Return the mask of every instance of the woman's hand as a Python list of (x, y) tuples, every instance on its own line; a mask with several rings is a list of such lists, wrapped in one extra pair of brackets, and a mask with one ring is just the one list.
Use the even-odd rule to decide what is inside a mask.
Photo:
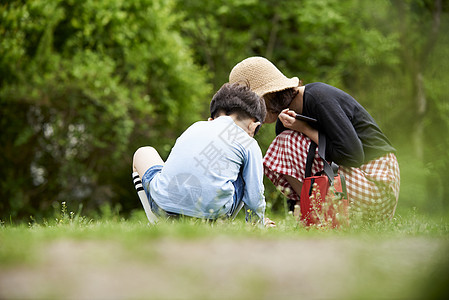
[(288, 109), (284, 109), (279, 115), (279, 118), (285, 127), (296, 131), (304, 134), (314, 141), (316, 143), (318, 143), (318, 131), (310, 126), (307, 122), (300, 120), (295, 119), (297, 113), (293, 111)]
[(296, 131), (304, 133), (305, 126), (306, 127), (311, 127), (304, 121), (298, 120), (294, 117), (296, 117), (296, 112), (287, 108), (288, 109), (284, 109), (279, 115), (279, 118), (285, 127)]

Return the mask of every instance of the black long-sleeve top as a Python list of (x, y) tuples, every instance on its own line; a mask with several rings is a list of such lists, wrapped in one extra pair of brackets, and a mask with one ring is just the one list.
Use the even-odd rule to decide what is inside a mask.
[[(324, 133), (326, 137), (326, 160), (333, 161), (339, 165), (351, 167), (357, 167), (383, 155), (395, 151), (387, 137), (383, 133), (371, 115), (350, 95), (339, 89), (324, 83), (317, 82), (305, 85), (303, 100), (303, 110), (302, 114), (309, 117), (315, 118), (317, 122), (310, 125), (319, 131)], [(278, 119), (276, 126), (276, 135), (286, 129)]]

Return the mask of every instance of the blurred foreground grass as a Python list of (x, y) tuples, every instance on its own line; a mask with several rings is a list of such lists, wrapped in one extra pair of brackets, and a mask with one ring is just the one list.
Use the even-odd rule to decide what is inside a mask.
[(63, 208), (61, 215), (49, 221), (32, 222), (28, 225), (14, 225), (4, 222), (0, 228), (0, 299), (252, 299), (256, 298), (291, 299), (380, 299), (443, 299), (448, 296), (449, 244), (449, 223), (447, 218), (424, 216), (411, 209), (388, 223), (352, 223), (350, 228), (336, 230), (301, 227), (290, 215), (272, 216), (277, 224), (277, 228), (263, 229), (246, 224), (242, 218), (232, 221), (219, 221), (212, 223), (189, 219), (149, 226), (143, 212), (139, 211), (126, 220), (114, 214), (93, 220), (68, 212)]

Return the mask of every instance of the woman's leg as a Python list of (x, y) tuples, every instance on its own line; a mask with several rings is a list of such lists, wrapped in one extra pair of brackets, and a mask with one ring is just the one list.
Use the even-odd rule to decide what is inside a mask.
[[(299, 196), (301, 195), (302, 183), (296, 178), (292, 176), (287, 175), (283, 175), (285, 179), (291, 187), (295, 193), (295, 194)], [(299, 202), (294, 200), (293, 200), (288, 199), (287, 202), (289, 211), (292, 211), (295, 216), (299, 217), (300, 212), (299, 207)]]
[(302, 194), (301, 193), (302, 186), (302, 182), (301, 182), (296, 178), (288, 175), (284, 175), (285, 178), (290, 185), (294, 192), (298, 195)]
[(156, 150), (152, 147), (146, 146), (148, 147), (142, 147), (137, 150), (134, 154), (133, 159), (133, 172), (137, 172), (141, 178), (150, 167), (157, 165), (164, 165), (164, 162)]

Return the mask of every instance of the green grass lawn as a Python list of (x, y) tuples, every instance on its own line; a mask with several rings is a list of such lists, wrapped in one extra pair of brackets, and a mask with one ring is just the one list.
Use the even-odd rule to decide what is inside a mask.
[(246, 224), (241, 216), (235, 221), (218, 221), (214, 223), (189, 220), (162, 223), (156, 226), (149, 226), (143, 212), (139, 211), (125, 221), (115, 214), (92, 220), (65, 212), (50, 221), (42, 221), (27, 225), (12, 225), (4, 222), (0, 228), (0, 299), (257, 299), (443, 299), (448, 297), (449, 243), (449, 223), (447, 218), (425, 216), (412, 211), (397, 215), (391, 222), (370, 224), (354, 222), (346, 229), (303, 228), (289, 215), (271, 216), (277, 223), (277, 228), (263, 229)]

